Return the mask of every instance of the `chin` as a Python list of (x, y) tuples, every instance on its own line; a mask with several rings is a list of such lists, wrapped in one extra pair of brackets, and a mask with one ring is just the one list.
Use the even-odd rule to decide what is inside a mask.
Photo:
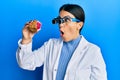
[(68, 42), (72, 40), (62, 38), (64, 40), (62, 41)]
[(67, 37), (67, 38), (63, 36), (61, 36), (63, 40), (63, 41), (67, 42), (71, 41), (71, 39)]

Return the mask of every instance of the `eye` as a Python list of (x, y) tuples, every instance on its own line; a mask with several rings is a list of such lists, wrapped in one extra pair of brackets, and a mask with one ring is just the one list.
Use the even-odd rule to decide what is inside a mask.
[(71, 21), (71, 18), (69, 16), (65, 16), (64, 18), (65, 22), (67, 22)]

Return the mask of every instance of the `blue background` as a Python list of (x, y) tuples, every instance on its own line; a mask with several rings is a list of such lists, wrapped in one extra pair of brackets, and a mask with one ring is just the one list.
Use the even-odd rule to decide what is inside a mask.
[(108, 80), (119, 80), (120, 74), (120, 46), (119, 48), (120, 42), (120, 1), (118, 0), (1, 0), (0, 3), (0, 80), (41, 80), (42, 78), (42, 67), (38, 68), (34, 71), (29, 71), (21, 69), (18, 65), (16, 61), (16, 50), (18, 46), (17, 41), (22, 37), (22, 33), (21, 32), (24, 25), (27, 21), (35, 19), (40, 20), (42, 23), (42, 27), (41, 31), (37, 33), (33, 39), (33, 50), (38, 48), (39, 47), (46, 41), (50, 38), (55, 38), (59, 37), (59, 31), (57, 25), (53, 25), (52, 26), (51, 21), (54, 17), (58, 16), (58, 11), (59, 7), (65, 3), (75, 3), (80, 5), (84, 8), (86, 15), (86, 19), (84, 27), (82, 31), (82, 36), (83, 34), (86, 38), (86, 39), (93, 43), (94, 43), (101, 47), (102, 53), (107, 66)]

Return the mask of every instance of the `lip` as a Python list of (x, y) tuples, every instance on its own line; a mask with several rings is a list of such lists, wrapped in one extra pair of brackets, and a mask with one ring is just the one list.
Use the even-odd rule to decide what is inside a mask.
[(61, 29), (60, 31), (60, 35), (63, 36), (64, 34), (64, 33)]

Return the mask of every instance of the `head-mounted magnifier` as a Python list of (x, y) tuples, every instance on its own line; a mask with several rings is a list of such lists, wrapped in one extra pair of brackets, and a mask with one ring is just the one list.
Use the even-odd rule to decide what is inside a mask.
[(52, 24), (59, 24), (64, 23), (69, 21), (74, 22), (79, 22), (81, 21), (75, 18), (72, 18), (68, 16), (66, 16), (62, 18), (59, 16), (56, 18), (55, 17), (52, 21)]

